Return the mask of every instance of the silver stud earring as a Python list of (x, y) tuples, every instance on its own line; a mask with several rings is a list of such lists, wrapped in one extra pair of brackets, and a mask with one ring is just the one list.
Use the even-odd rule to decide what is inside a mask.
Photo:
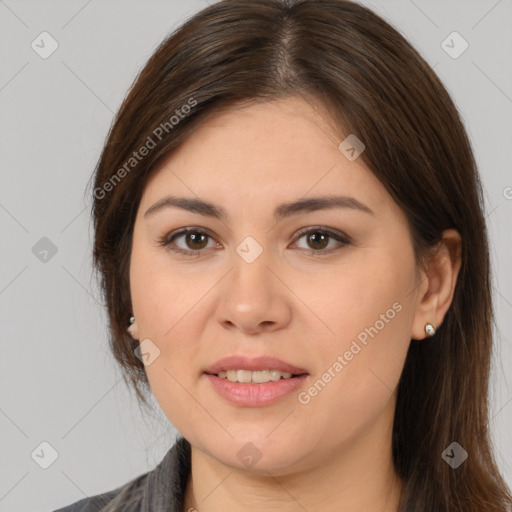
[(428, 336), (434, 336), (436, 332), (436, 329), (434, 325), (430, 323), (426, 323), (425, 327), (425, 331)]
[(129, 320), (131, 325), (132, 324), (135, 322), (135, 317), (133, 316), (131, 316)]

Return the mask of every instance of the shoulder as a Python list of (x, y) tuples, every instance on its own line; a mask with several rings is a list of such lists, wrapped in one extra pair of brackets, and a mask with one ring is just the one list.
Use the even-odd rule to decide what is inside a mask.
[(146, 480), (149, 472), (129, 481), (129, 482), (110, 491), (85, 498), (59, 509), (53, 512), (115, 512), (119, 511), (128, 512), (138, 512), (141, 508), (144, 486)]
[(133, 479), (127, 483), (113, 490), (82, 499), (52, 512), (139, 512), (151, 510), (168, 510), (172, 512), (181, 511), (183, 507), (183, 500), (187, 482), (190, 474), (191, 464), (191, 447), (187, 440), (180, 436), (166, 454), (156, 468)]

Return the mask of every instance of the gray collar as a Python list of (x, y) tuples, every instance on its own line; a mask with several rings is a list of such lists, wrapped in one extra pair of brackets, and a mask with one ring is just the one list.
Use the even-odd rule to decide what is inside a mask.
[(149, 473), (144, 485), (143, 494), (140, 511), (143, 512), (183, 512), (184, 502), (184, 496), (188, 479), (190, 472), (191, 460), (190, 462), (191, 452), (190, 445), (186, 439), (179, 435), (175, 443), (155, 469)]

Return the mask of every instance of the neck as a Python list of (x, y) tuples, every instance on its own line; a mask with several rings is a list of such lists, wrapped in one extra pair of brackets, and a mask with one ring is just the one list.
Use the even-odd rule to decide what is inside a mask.
[(191, 473), (185, 493), (185, 512), (232, 512), (242, 510), (250, 512), (268, 509), (289, 512), (300, 510), (331, 512), (347, 511), (354, 512), (397, 512), (403, 483), (395, 473), (392, 461), (391, 439), (392, 431), (376, 424), (364, 432), (360, 432), (357, 439), (351, 439), (329, 452), (329, 457), (307, 469), (292, 471), (285, 475), (273, 476), (270, 471), (264, 476), (240, 472), (192, 446), (191, 459)]

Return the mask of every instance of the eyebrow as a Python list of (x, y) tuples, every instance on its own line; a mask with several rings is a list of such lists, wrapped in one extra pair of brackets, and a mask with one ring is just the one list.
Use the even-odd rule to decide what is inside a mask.
[[(320, 210), (338, 208), (343, 208), (357, 210), (372, 215), (376, 215), (370, 208), (353, 197), (327, 195), (329, 196), (323, 196), (297, 200), (297, 201), (284, 203), (275, 208), (273, 216), (275, 221), (278, 222), (285, 218), (298, 214)], [(166, 196), (155, 203), (144, 213), (145, 218), (171, 206), (208, 217), (212, 217), (221, 220), (228, 220), (228, 215), (225, 209), (220, 206), (198, 198), (189, 198), (170, 196)]]

